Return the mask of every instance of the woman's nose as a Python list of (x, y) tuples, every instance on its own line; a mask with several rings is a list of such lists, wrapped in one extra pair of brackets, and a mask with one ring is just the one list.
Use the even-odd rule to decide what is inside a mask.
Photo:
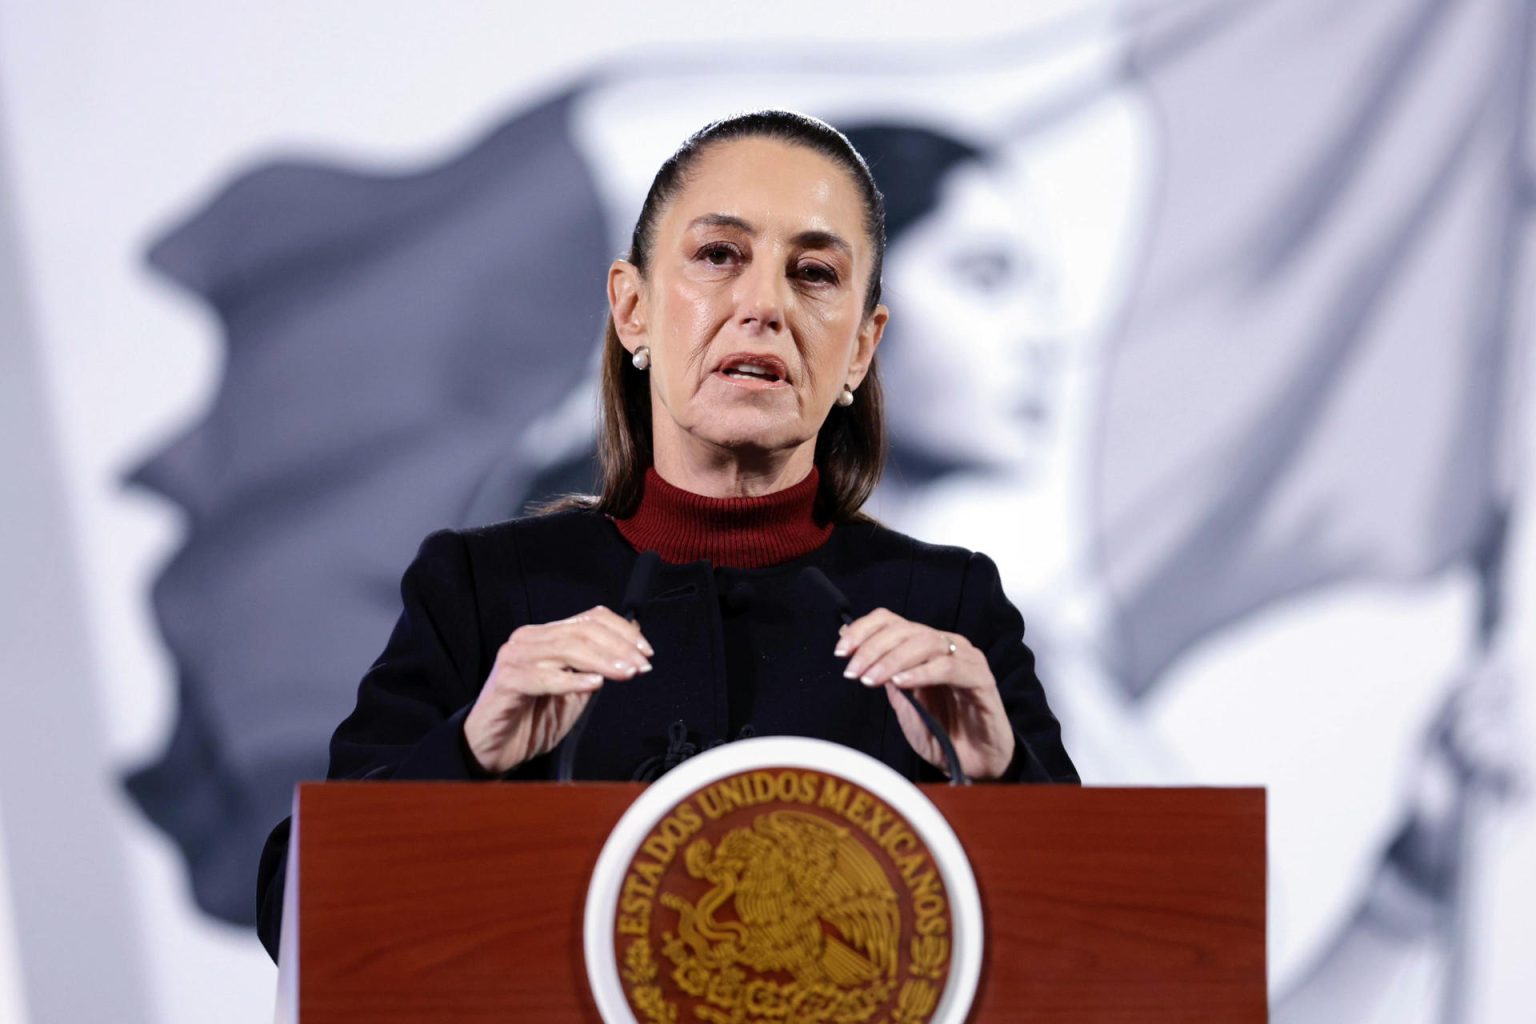
[(776, 332), (782, 328), (786, 298), (784, 292), (787, 285), (783, 275), (766, 261), (758, 261), (738, 278), (738, 324), (745, 328), (761, 331)]

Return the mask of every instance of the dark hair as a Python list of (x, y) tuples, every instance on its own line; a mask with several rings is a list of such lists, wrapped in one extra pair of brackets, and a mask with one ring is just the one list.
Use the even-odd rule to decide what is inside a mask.
[[(849, 172), (863, 200), (865, 231), (875, 251), (863, 310), (867, 317), (878, 306), (885, 245), (884, 201), (864, 160), (843, 134), (824, 122), (802, 114), (778, 110), (763, 110), (719, 120), (692, 134), (659, 168), (639, 213), (626, 259), (645, 277), (654, 251), (656, 227), (667, 205), (682, 188), (701, 155), (712, 145), (745, 138), (765, 138), (802, 146), (824, 155)], [(633, 368), (630, 354), (621, 344), (610, 312), (606, 322), (601, 363), (601, 412), (598, 445), (601, 490), (594, 507), (619, 519), (634, 514), (642, 495), (644, 470), (654, 462), (650, 391), (646, 374)], [(883, 399), (876, 365), (873, 359), (852, 407), (833, 406), (817, 437), (814, 459), (821, 474), (816, 513), (822, 521), (845, 522), (866, 518), (859, 511), (879, 480), (885, 457)]]

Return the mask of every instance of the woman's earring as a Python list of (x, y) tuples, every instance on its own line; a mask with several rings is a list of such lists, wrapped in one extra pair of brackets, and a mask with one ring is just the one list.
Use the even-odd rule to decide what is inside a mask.
[(632, 364), (637, 370), (644, 371), (650, 366), (650, 351), (648, 347), (642, 345), (635, 350), (632, 356)]
[(836, 400), (837, 404), (842, 407), (848, 407), (852, 405), (854, 401), (854, 393), (846, 384)]

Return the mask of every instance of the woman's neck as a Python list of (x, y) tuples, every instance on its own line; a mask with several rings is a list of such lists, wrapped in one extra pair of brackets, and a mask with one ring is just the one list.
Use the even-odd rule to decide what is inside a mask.
[(654, 469), (657, 475), (672, 486), (699, 496), (713, 498), (751, 498), (783, 491), (804, 480), (814, 467), (815, 438), (792, 449), (750, 454), (700, 442), (674, 441), (669, 443), (658, 436), (654, 454)]

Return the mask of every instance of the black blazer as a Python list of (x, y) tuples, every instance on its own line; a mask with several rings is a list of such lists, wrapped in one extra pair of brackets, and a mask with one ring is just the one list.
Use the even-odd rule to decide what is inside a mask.
[[(804, 584), (798, 569), (819, 566), (850, 600), (855, 617), (879, 607), (966, 637), (986, 654), (1017, 736), (1017, 753), (1006, 777), (1010, 781), (1079, 782), (1022, 637), (1023, 620), (1004, 594), (996, 567), (988, 557), (953, 547), (930, 546), (871, 522), (837, 526), (821, 548), (788, 563), (755, 570), (716, 568), (706, 561), (661, 565), (638, 619), (655, 652), (652, 673), (603, 686), (575, 759), (576, 778), (613, 780), (652, 776), (690, 752), (743, 734), (810, 736), (839, 742), (876, 757), (914, 780), (943, 779), (907, 745), (885, 693), (842, 678), (843, 660), (833, 656), (840, 620), (827, 599)], [(504, 641), (519, 625), (563, 619), (599, 604), (617, 608), (637, 555), (604, 515), (572, 511), (428, 536), (402, 580), (403, 612), (383, 653), (360, 683), (357, 706), (331, 739), (329, 779), (485, 779), (464, 740), (463, 723)], [(275, 960), (279, 935), (289, 824), (286, 820), (269, 836), (258, 878), (258, 931)], [(533, 758), (505, 778), (552, 779), (554, 755)]]

